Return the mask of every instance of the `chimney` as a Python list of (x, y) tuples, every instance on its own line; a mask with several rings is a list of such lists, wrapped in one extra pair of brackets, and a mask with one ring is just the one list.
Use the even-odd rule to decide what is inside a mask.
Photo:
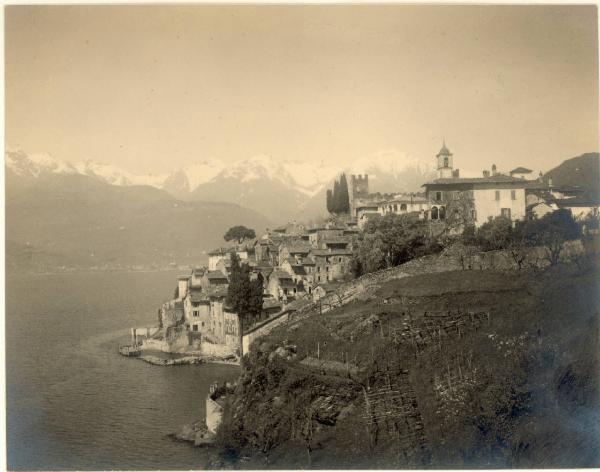
[(548, 186), (551, 187), (553, 186), (553, 182), (551, 177), (549, 178), (548, 179)]
[(483, 177), (486, 178), (490, 176), (490, 171), (488, 170), (483, 170)]
[(497, 168), (495, 164), (493, 164), (492, 167), (492, 175), (495, 175), (493, 176), (497, 175)]
[(454, 169), (452, 172), (452, 176), (455, 178), (459, 178), (459, 169)]

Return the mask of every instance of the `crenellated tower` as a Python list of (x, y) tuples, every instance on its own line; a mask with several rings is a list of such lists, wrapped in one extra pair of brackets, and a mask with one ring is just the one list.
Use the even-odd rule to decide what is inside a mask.
[(355, 203), (358, 199), (367, 197), (369, 194), (369, 190), (368, 173), (363, 175), (351, 175), (348, 191), (349, 196), (350, 210), (350, 214), (353, 218), (356, 216)]

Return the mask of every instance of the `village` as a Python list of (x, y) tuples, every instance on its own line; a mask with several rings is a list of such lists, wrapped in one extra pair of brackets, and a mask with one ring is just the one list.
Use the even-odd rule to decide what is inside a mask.
[[(289, 318), (290, 314), (310, 304), (320, 303), (335, 292), (340, 283), (353, 279), (352, 261), (361, 232), (369, 221), (391, 214), (412, 215), (426, 225), (431, 236), (460, 234), (468, 225), (477, 228), (500, 217), (512, 222), (539, 219), (560, 209), (567, 209), (575, 220), (598, 217), (598, 203), (582, 198), (582, 188), (553, 186), (552, 179), (544, 180), (541, 171), (538, 175), (523, 166), (502, 174), (494, 164), (479, 177), (462, 178), (458, 168), (454, 168), (453, 155), (444, 143), (436, 156), (437, 178), (423, 185), (424, 192), (384, 194), (369, 192), (369, 175), (351, 175), (347, 184), (346, 211), (336, 214), (318, 224), (306, 225), (294, 221), (256, 236), (253, 230), (240, 226), (230, 245), (208, 252), (208, 266), (194, 268), (190, 274), (179, 276), (174, 296), (157, 310), (157, 326), (131, 328), (131, 345), (120, 347), (120, 353), (130, 356), (141, 356), (147, 361), (160, 364), (193, 363), (207, 360), (237, 363), (249, 349), (251, 343)], [(247, 266), (251, 281), (260, 280), (262, 288), (262, 311), (258, 316), (244, 322), (227, 303), (228, 288), (232, 274), (232, 256)], [(165, 359), (151, 353), (175, 354), (180, 358)]]

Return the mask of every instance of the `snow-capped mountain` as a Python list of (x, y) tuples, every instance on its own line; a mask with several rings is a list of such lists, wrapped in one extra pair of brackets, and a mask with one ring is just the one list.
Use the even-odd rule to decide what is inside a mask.
[(74, 174), (79, 172), (72, 164), (57, 159), (46, 153), (36, 153), (28, 154), (19, 149), (7, 149), (5, 156), (5, 160), (6, 168), (17, 176), (27, 178), (36, 178), (42, 175), (52, 173)]
[(422, 184), (432, 176), (433, 166), (403, 153), (391, 150), (378, 152), (356, 160), (346, 167), (310, 161), (287, 161), (264, 155), (257, 155), (228, 164), (216, 159), (205, 159), (195, 164), (160, 175), (132, 173), (109, 164), (103, 164), (88, 160), (73, 164), (55, 158), (47, 154), (28, 154), (20, 150), (6, 151), (6, 166), (8, 171), (23, 177), (35, 178), (46, 173), (66, 173), (87, 175), (112, 185), (125, 186), (147, 185), (164, 190), (181, 199), (188, 200), (221, 201), (235, 203), (258, 211), (275, 221), (288, 220), (299, 214), (306, 218), (319, 216), (324, 210), (324, 193), (338, 175), (345, 171), (348, 176), (355, 174), (369, 174), (370, 190), (376, 192), (419, 191)]
[(143, 175), (139, 175), (128, 172), (110, 164), (98, 163), (91, 160), (88, 160), (78, 163), (74, 166), (78, 173), (96, 178), (112, 185), (128, 186), (137, 185), (147, 185), (160, 188), (169, 174), (159, 175), (149, 174)]

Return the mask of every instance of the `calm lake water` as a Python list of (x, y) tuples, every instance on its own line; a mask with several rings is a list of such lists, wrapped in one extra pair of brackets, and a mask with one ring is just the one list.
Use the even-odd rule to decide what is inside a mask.
[(167, 435), (184, 423), (204, 417), (204, 400), (212, 380), (235, 380), (240, 368), (220, 365), (154, 366), (139, 360), (121, 357), (117, 352), (118, 343), (128, 340), (129, 327), (155, 324), (158, 305), (172, 295), (178, 274), (173, 272), (139, 273), (94, 273), (24, 276), (6, 275), (6, 355), (8, 468), (13, 469), (200, 469), (207, 463), (208, 451), (170, 439)]

